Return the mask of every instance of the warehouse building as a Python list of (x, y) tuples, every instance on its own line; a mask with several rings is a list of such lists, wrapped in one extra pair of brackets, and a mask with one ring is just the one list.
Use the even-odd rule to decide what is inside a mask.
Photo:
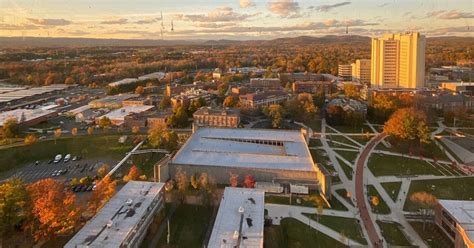
[(207, 173), (215, 179), (217, 183), (229, 184), (230, 174), (238, 175), (241, 180), (247, 175), (251, 175), (259, 182), (269, 182), (304, 185), (312, 189), (319, 189), (321, 193), (330, 195), (328, 174), (322, 172), (314, 163), (310, 153), (303, 133), (299, 131), (286, 130), (219, 128), (208, 128), (204, 127), (198, 129), (179, 150), (171, 161), (169, 167), (170, 174), (173, 178), (178, 167), (186, 171), (188, 175)]
[(440, 228), (453, 242), (455, 248), (474, 247), (474, 201), (448, 200), (438, 200), (438, 203), (435, 208), (435, 222)]
[(263, 248), (264, 234), (264, 202), (265, 194), (263, 190), (244, 188), (225, 187), (224, 192), (214, 224), (211, 236), (208, 245), (209, 248), (219, 247), (246, 248)]
[(69, 248), (104, 247), (108, 248), (118, 247), (140, 247), (149, 226), (157, 212), (163, 208), (165, 202), (164, 191), (164, 184), (160, 183), (139, 181), (130, 181), (81, 229), (64, 247)]
[(42, 122), (46, 121), (50, 118), (57, 116), (57, 111), (52, 110), (34, 109), (16, 109), (11, 111), (1, 112), (0, 115), (0, 127), (2, 127), (5, 122), (11, 119), (16, 120), (18, 124), (25, 126), (32, 126)]

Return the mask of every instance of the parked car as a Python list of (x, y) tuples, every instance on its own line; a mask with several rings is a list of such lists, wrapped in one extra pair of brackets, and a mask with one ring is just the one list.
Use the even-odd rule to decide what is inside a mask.
[(74, 156), (72, 159), (72, 161), (77, 161), (77, 156)]
[(54, 163), (59, 163), (60, 162), (62, 158), (62, 154), (57, 154), (59, 155), (56, 155), (54, 159)]
[(91, 191), (93, 187), (92, 185), (91, 185), (87, 187), (86, 191)]
[(40, 163), (40, 161), (35, 161), (35, 165), (39, 165)]
[(64, 162), (67, 163), (71, 158), (71, 154), (67, 154), (64, 158)]

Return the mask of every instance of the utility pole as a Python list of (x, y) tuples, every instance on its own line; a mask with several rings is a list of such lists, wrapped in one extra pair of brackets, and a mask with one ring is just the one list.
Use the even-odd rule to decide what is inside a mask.
[(167, 230), (168, 228), (167, 237), (167, 243), (169, 246), (170, 240), (170, 222), (168, 218), (167, 223)]

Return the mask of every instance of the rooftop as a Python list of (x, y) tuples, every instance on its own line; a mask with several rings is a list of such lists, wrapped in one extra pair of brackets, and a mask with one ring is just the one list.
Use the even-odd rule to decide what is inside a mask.
[(192, 115), (212, 115), (231, 116), (236, 116), (240, 115), (240, 109), (236, 108), (215, 108), (207, 107), (203, 107), (199, 109)]
[(471, 240), (474, 240), (474, 201), (449, 200), (438, 200), (438, 203), (445, 209), (456, 219), (456, 222), (460, 224), (467, 234)]
[(256, 248), (263, 247), (264, 221), (264, 190), (241, 188), (226, 187), (220, 205), (209, 242), (207, 247), (227, 247), (231, 248), (238, 247)]
[(107, 117), (112, 120), (122, 119), (126, 116), (133, 113), (139, 113), (147, 111), (155, 107), (151, 105), (129, 105), (131, 106), (126, 106), (115, 110), (110, 112), (105, 115), (100, 117), (100, 118), (105, 117)]
[(197, 165), (202, 165), (226, 167), (256, 168), (299, 171), (315, 171), (315, 166), (302, 133), (298, 131), (286, 130), (256, 129), (218, 128), (200, 128), (194, 133), (177, 153), (171, 162), (176, 164)]
[(149, 207), (153, 208), (157, 203), (155, 200), (159, 195), (164, 184), (160, 183), (137, 181), (130, 181), (85, 225), (65, 246), (66, 248), (87, 247), (122, 247), (123, 242), (129, 239), (129, 235), (134, 235), (135, 229), (141, 225), (142, 217), (149, 215)]
[(20, 123), (28, 121), (48, 115), (57, 112), (53, 110), (33, 109), (16, 109), (11, 111), (1, 112), (0, 115), (0, 125), (1, 127), (4, 123), (4, 122), (10, 119), (16, 119), (18, 123)]

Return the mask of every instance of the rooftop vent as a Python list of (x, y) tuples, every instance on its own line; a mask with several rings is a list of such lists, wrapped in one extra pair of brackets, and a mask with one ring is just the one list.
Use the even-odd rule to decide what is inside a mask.
[(243, 206), (240, 206), (238, 210), (239, 213), (244, 213), (244, 209)]
[(239, 237), (239, 233), (236, 229), (233, 234), (233, 239), (238, 239)]
[(113, 222), (114, 221), (110, 220), (109, 221), (107, 224), (107, 228), (111, 228), (113, 224)]
[(132, 199), (128, 199), (126, 202), (127, 205), (131, 206), (133, 202), (133, 200)]

